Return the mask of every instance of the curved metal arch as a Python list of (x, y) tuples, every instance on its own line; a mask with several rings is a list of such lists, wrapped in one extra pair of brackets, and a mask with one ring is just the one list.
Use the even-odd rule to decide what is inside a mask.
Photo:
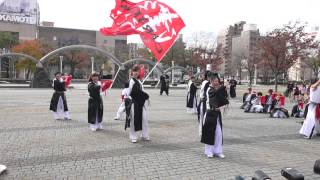
[(0, 54), (0, 58), (7, 57), (11, 57), (13, 56), (18, 57), (22, 57), (32, 60), (34, 62), (36, 63), (34, 64), (38, 64), (39, 62), (37, 59), (29, 55), (21, 53), (6, 53), (4, 54)]
[[(137, 58), (135, 59), (131, 59), (123, 63), (123, 66), (126, 66), (130, 64), (131, 63), (132, 63), (136, 62), (150, 64), (148, 65), (155, 66), (156, 64), (156, 63), (150, 60), (141, 58)], [(157, 65), (156, 69), (160, 75), (163, 74), (163, 70), (159, 67)]]
[(169, 72), (173, 69), (179, 69), (185, 71), (183, 72), (188, 72), (188, 71), (185, 67), (179, 66), (173, 66), (175, 67), (171, 67), (165, 70), (164, 73), (165, 74)]
[(86, 49), (90, 50), (97, 51), (110, 58), (114, 64), (115, 64), (122, 69), (124, 68), (122, 64), (117, 58), (106, 51), (102, 49), (93, 46), (85, 45), (69, 45), (71, 46), (66, 46), (55, 50), (47, 54), (38, 61), (43, 65), (44, 62), (50, 57), (57, 54), (62, 51), (70, 50), (81, 49)]

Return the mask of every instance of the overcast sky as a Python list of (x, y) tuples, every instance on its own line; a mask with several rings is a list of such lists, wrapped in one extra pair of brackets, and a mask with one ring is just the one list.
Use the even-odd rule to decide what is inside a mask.
[[(293, 20), (307, 21), (312, 26), (320, 26), (320, 0), (160, 0), (167, 4), (177, 11), (181, 15), (185, 22), (187, 27), (181, 32), (187, 36), (193, 32), (202, 31), (213, 32), (217, 33), (221, 30), (234, 23), (243, 20), (249, 23), (257, 24), (259, 29), (264, 32), (280, 26)], [(57, 27), (63, 27), (83, 29), (97, 30), (104, 26), (111, 25), (112, 22), (109, 17), (110, 10), (114, 8), (115, 0), (38, 0), (40, 7), (41, 21), (53, 21)], [(137, 2), (140, 0), (131, 0)]]

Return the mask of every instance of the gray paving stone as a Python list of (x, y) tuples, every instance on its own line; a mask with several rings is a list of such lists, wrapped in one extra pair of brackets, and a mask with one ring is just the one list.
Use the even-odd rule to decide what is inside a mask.
[[(128, 179), (214, 179), (220, 180), (233, 179), (237, 174), (250, 179), (256, 169), (263, 170), (274, 179), (281, 179), (280, 174), (281, 168), (289, 166), (295, 168), (304, 173), (307, 179), (320, 179), (320, 175), (315, 175), (312, 171), (314, 161), (320, 157), (319, 144), (320, 138), (309, 140), (302, 139), (298, 134), (300, 124), (296, 123), (299, 119), (271, 119), (265, 114), (250, 114), (244, 113), (239, 109), (240, 99), (232, 100), (228, 110), (223, 119), (224, 141), (224, 152), (227, 157), (223, 159), (208, 159), (203, 153), (204, 147), (199, 141), (196, 115), (186, 114), (185, 101), (185, 90), (173, 90), (170, 97), (158, 96), (158, 90), (148, 89), (151, 96), (151, 105), (149, 113), (151, 141), (132, 144), (128, 139), (128, 131), (124, 132), (124, 121), (114, 121), (113, 118), (120, 103), (120, 90), (113, 90), (104, 100), (105, 107), (103, 123), (105, 130), (98, 132), (91, 132), (86, 121), (87, 101), (87, 95), (85, 90), (73, 90), (68, 92), (67, 95), (72, 121), (54, 121), (48, 107), (51, 96), (52, 90), (12, 89), (0, 89), (0, 163), (8, 165), (8, 172), (0, 176), (0, 179)], [(287, 104), (290, 109), (292, 104)]]

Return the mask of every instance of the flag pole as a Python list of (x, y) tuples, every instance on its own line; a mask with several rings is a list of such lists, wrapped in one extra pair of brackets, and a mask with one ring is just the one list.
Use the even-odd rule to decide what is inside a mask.
[(114, 78), (114, 82), (113, 80), (112, 83), (110, 87), (110, 91), (111, 90), (116, 79), (121, 69), (121, 68), (120, 66)]
[(144, 82), (148, 79), (151, 74), (159, 64), (160, 62), (159, 60), (155, 65), (151, 70), (152, 71), (149, 71), (148, 75), (146, 77), (143, 81), (142, 84), (144, 84)]

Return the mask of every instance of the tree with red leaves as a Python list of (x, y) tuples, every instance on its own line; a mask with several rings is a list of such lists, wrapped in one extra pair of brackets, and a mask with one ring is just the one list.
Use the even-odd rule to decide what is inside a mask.
[(191, 53), (192, 65), (198, 67), (199, 67), (202, 69), (206, 69), (207, 64), (210, 64), (211, 66), (212, 71), (216, 71), (215, 72), (220, 70), (219, 67), (223, 62), (223, 49), (222, 45), (219, 44), (218, 46), (214, 48), (210, 48), (199, 46), (200, 47), (190, 48), (189, 50)]
[(314, 51), (310, 53), (310, 55), (303, 60), (305, 64), (305, 66), (310, 68), (311, 69), (313, 73), (313, 77), (316, 78), (318, 77), (320, 68), (320, 42), (316, 42), (319, 44), (317, 44), (318, 46), (317, 50)]
[(290, 23), (279, 29), (275, 29), (271, 32), (267, 33), (266, 37), (262, 38), (259, 44), (259, 47), (261, 51), (261, 59), (267, 67), (273, 74), (275, 78), (275, 90), (278, 91), (278, 80), (280, 75), (286, 73), (287, 70), (298, 61), (299, 57), (302, 59), (308, 55), (310, 49), (315, 48), (315, 40), (314, 42), (315, 37), (311, 36), (305, 32), (305, 25), (301, 25), (298, 21), (294, 23)]
[[(42, 57), (51, 50), (51, 47), (47, 44), (45, 44), (45, 42), (37, 40), (25, 40), (27, 41), (23, 41), (16, 45), (11, 48), (12, 51), (16, 53), (21, 53), (29, 55), (37, 59), (39, 59)], [(18, 70), (25, 69), (26, 71), (26, 78), (28, 79), (30, 78), (30, 74), (34, 72), (36, 68), (36, 64), (32, 61), (29, 59), (22, 59), (24, 60), (18, 62), (16, 65), (16, 66)]]

